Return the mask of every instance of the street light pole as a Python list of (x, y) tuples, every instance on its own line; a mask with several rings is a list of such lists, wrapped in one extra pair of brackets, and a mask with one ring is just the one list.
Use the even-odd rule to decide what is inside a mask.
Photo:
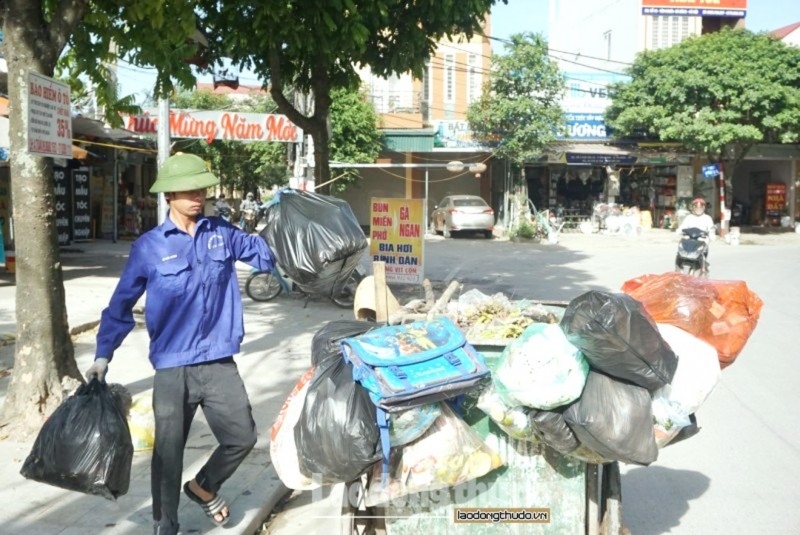
[(430, 228), (428, 212), (429, 178), (429, 170), (427, 166), (425, 169), (425, 184), (424, 207), (424, 228), (425, 229), (424, 234), (427, 235)]
[[(168, 98), (163, 97), (159, 99), (157, 135), (158, 151), (158, 167), (160, 168), (170, 155), (170, 128), (169, 115), (170, 103)], [(157, 219), (159, 225), (165, 221), (168, 208), (164, 193), (157, 193), (158, 200)]]

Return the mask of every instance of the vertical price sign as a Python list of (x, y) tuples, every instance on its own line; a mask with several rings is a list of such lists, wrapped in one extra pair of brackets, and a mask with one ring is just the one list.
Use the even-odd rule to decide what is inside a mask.
[(370, 253), (372, 260), (384, 262), (387, 283), (421, 284), (424, 277), (423, 262), (424, 250), (423, 199), (372, 198), (370, 216)]
[(89, 169), (84, 168), (72, 170), (73, 190), (73, 237), (75, 241), (82, 241), (89, 240), (91, 236), (91, 224), (90, 191), (89, 187), (90, 179), (90, 174)]
[(28, 116), (27, 149), (29, 153), (46, 157), (72, 159), (72, 144), (70, 91), (68, 86), (53, 79), (29, 70), (28, 75)]
[(71, 238), (71, 232), (72, 192), (70, 176), (67, 169), (63, 167), (53, 167), (54, 181), (55, 200), (56, 216), (56, 224), (59, 245), (69, 245)]

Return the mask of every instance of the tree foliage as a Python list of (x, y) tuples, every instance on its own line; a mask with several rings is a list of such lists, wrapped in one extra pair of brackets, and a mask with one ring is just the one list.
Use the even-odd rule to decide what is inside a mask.
[[(332, 92), (331, 117), (332, 132), (331, 139), (331, 159), (338, 162), (355, 163), (373, 163), (379, 154), (382, 146), (382, 135), (377, 126), (379, 118), (372, 104), (368, 102), (363, 92), (353, 91), (342, 89), (337, 89)], [(343, 176), (334, 182), (331, 187), (331, 191), (341, 191), (358, 180), (360, 173), (354, 169), (341, 169)]]
[(754, 144), (798, 142), (800, 133), (800, 49), (789, 46), (765, 34), (755, 34), (749, 31), (725, 29), (721, 31), (687, 39), (670, 48), (640, 53), (629, 70), (631, 81), (614, 84), (610, 89), (613, 104), (606, 110), (606, 120), (617, 136), (649, 135), (664, 141), (676, 141), (691, 149), (707, 155), (710, 161), (730, 161), (734, 166)]
[[(251, 69), (267, 82), (280, 111), (314, 139), (315, 173), (318, 184), (329, 180), (329, 135), (328, 124), (333, 90), (339, 88), (356, 89), (359, 78), (355, 67), (368, 65), (378, 76), (410, 72), (420, 75), (439, 38), (463, 33), (470, 36), (479, 29), (484, 16), (496, 0), (344, 0), (321, 2), (317, 0), (298, 0), (283, 2), (198, 0), (205, 35), (209, 37), (212, 55), (230, 57), (234, 64)], [(299, 109), (290, 89), (313, 96), (313, 109)]]
[[(11, 211), (14, 221), (17, 266), (15, 307), (16, 333), (14, 369), (0, 420), (7, 436), (24, 436), (40, 427), (41, 423), (61, 401), (63, 392), (72, 388), (82, 379), (74, 358), (74, 350), (70, 336), (58, 243), (52, 159), (29, 154), (27, 150), (28, 114), (28, 73), (32, 71), (52, 78), (55, 74), (56, 64), (68, 45), (73, 54), (68, 60), (98, 85), (97, 102), (112, 112), (116, 94), (111, 88), (104, 62), (117, 54), (131, 58), (140, 65), (155, 66), (159, 72), (159, 86), (166, 93), (173, 77), (188, 83), (192, 70), (183, 59), (197, 52), (197, 46), (186, 39), (194, 32), (193, 0), (136, 0), (2, 0), (0, 4), (3, 38), (2, 49), (8, 68)], [(119, 121), (119, 117), (112, 113), (108, 119)]]
[(560, 105), (560, 99), (565, 88), (565, 83), (556, 63), (549, 58), (547, 44), (541, 36), (529, 33), (513, 35), (506, 47), (506, 55), (493, 55), (492, 61), (493, 67), (480, 99), (468, 108), (467, 117), (474, 136), (486, 144), (496, 147), (498, 156), (509, 159), (517, 165), (538, 157), (546, 145), (555, 139), (559, 129), (563, 128), (563, 111)]
[[(157, 72), (153, 93), (155, 97), (170, 97), (176, 88), (192, 88), (196, 80), (189, 60), (201, 57), (203, 37), (198, 37), (197, 21), (194, 13), (196, 0), (135, 0), (80, 0), (90, 6), (80, 23), (68, 35), (68, 50), (59, 60), (59, 69), (69, 76), (72, 88), (80, 89), (88, 83), (94, 88), (98, 106), (106, 110), (106, 120), (117, 127), (121, 125), (120, 113), (135, 113), (136, 107), (132, 96), (118, 96), (116, 81), (110, 66), (121, 59), (139, 67), (154, 67)], [(59, 0), (64, 5), (73, 0)]]

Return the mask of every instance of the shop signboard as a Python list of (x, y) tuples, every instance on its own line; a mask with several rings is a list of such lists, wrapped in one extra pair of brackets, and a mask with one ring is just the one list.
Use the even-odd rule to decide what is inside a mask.
[(386, 282), (393, 283), (421, 284), (424, 277), (423, 262), (425, 225), (423, 221), (423, 199), (372, 198), (370, 214), (370, 255), (373, 261), (385, 262)]
[(473, 138), (473, 133), (469, 125), (468, 121), (448, 120), (434, 121), (432, 125), (435, 131), (435, 140), (436, 146), (448, 148), (474, 148), (481, 147), (481, 144)]
[(706, 165), (702, 167), (702, 173), (704, 178), (709, 179), (719, 176), (720, 172), (719, 164), (709, 164), (711, 165)]
[(39, 156), (72, 159), (72, 127), (70, 95), (69, 86), (35, 72), (28, 71), (28, 90), (26, 94), (28, 101), (28, 115), (27, 148), (28, 153)]
[[(182, 138), (203, 139), (210, 143), (215, 140), (225, 140), (249, 142), (259, 141), (300, 143), (303, 138), (303, 131), (285, 116), (278, 114), (248, 113), (214, 110), (205, 111), (173, 109), (170, 112), (170, 135), (174, 138)], [(158, 134), (158, 111), (152, 108), (139, 115), (122, 115), (125, 128), (137, 133), (154, 135)]]
[(637, 160), (636, 156), (621, 154), (602, 154), (580, 153), (567, 152), (565, 158), (567, 164), (600, 165), (630, 165), (635, 164)]
[(91, 221), (90, 182), (90, 172), (88, 168), (81, 168), (72, 171), (72, 178), (73, 186), (72, 193), (73, 197), (72, 208), (73, 221), (72, 232), (74, 241), (85, 241), (90, 239), (91, 235)]
[(609, 138), (603, 115), (604, 111), (611, 103), (608, 87), (612, 83), (628, 81), (630, 77), (626, 75), (613, 73), (583, 72), (564, 72), (567, 88), (560, 104), (565, 111), (564, 117), (567, 128), (566, 135), (559, 135), (559, 139), (586, 140), (604, 140)]
[(743, 18), (746, 14), (747, 0), (642, 0), (642, 15), (665, 16), (698, 16)]
[(64, 167), (53, 167), (55, 199), (56, 225), (59, 245), (69, 245), (71, 240), (72, 222), (72, 189), (69, 171)]
[(768, 217), (778, 217), (782, 215), (785, 209), (786, 201), (786, 184), (782, 183), (770, 183), (766, 185), (765, 206), (765, 211)]
[(570, 113), (566, 113), (565, 117), (567, 129), (567, 133), (566, 138), (573, 140), (603, 140), (608, 138), (604, 121), (603, 115), (599, 113), (588, 113), (584, 114)]

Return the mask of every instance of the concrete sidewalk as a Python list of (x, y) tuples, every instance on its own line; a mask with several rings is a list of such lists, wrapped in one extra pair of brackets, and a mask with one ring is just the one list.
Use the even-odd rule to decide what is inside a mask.
[[(297, 380), (310, 367), (310, 344), (314, 333), (327, 321), (354, 317), (351, 311), (339, 308), (325, 299), (312, 299), (306, 304), (300, 297), (283, 295), (270, 303), (256, 303), (244, 297), (246, 336), (240, 353), (236, 359), (250, 397), (258, 430), (258, 444), (245, 462), (221, 490), (231, 508), (231, 520), (225, 527), (215, 528), (198, 506), (182, 495), (179, 516), (183, 533), (253, 534), (287, 490), (279, 480), (269, 458), (269, 429), (283, 402)], [(129, 492), (115, 502), (54, 487), (25, 479), (18, 473), (36, 437), (21, 443), (0, 437), (0, 458), (6, 459), (0, 466), (0, 527), (1, 533), (82, 534), (152, 534), (150, 487), (150, 451), (138, 452), (134, 455)], [(113, 243), (100, 241), (77, 245), (62, 251), (68, 318), (74, 335), (76, 359), (80, 370), (86, 370), (93, 360), (95, 326), (116, 284), (130, 247), (130, 242)], [(136, 328), (127, 338), (109, 366), (107, 381), (124, 385), (133, 396), (150, 394), (153, 372), (147, 357), (148, 337), (145, 328)], [(187, 445), (184, 463), (184, 481), (192, 478), (217, 444), (199, 410)], [(0, 332), (11, 334), (15, 331), (13, 279), (5, 273), (0, 279)], [(13, 367), (14, 345), (12, 336), (0, 349), (0, 370), (9, 371)], [(7, 373), (0, 375), (0, 404), (4, 399), (10, 380)], [(242, 285), (249, 269), (241, 264), (239, 274)]]
[[(310, 344), (314, 333), (327, 321), (352, 318), (352, 311), (338, 308), (324, 299), (305, 301), (295, 296), (282, 295), (270, 303), (256, 303), (244, 297), (246, 335), (241, 352), (236, 359), (250, 396), (259, 433), (258, 444), (245, 463), (223, 487), (221, 492), (231, 506), (232, 520), (224, 528), (216, 528), (207, 520), (199, 507), (182, 496), (180, 515), (182, 529), (185, 533), (236, 534), (253, 535), (276, 503), (287, 491), (277, 477), (269, 457), (269, 429), (283, 402), (297, 380), (310, 367)], [(24, 479), (19, 471), (32, 446), (33, 438), (20, 444), (4, 438), (0, 432), (0, 489), (0, 533), (85, 534), (152, 534), (150, 495), (150, 452), (139, 452), (134, 455), (130, 491), (115, 502), (64, 490)], [(130, 248), (130, 242), (96, 241), (65, 248), (62, 252), (68, 319), (75, 335), (75, 355), (80, 370), (86, 370), (94, 358), (94, 327), (116, 284)], [(137, 328), (130, 334), (110, 365), (108, 381), (125, 385), (133, 395), (147, 396), (152, 386), (152, 369), (147, 359), (148, 336), (143, 328)], [(14, 357), (15, 311), (15, 289), (13, 276), (0, 270), (0, 404), (5, 396)], [(672, 232), (655, 230), (635, 239), (575, 233), (561, 235), (560, 245), (573, 250), (625, 249), (642, 242), (672, 243), (676, 238)], [(198, 414), (189, 439), (184, 466), (184, 480), (192, 478), (213, 449), (215, 442), (202, 415)], [(800, 243), (800, 233), (774, 235), (746, 235), (741, 242), (743, 246), (782, 243)], [(242, 285), (248, 272), (243, 264), (239, 273)], [(731, 247), (718, 241), (713, 247)], [(296, 524), (309, 526), (308, 521)]]

